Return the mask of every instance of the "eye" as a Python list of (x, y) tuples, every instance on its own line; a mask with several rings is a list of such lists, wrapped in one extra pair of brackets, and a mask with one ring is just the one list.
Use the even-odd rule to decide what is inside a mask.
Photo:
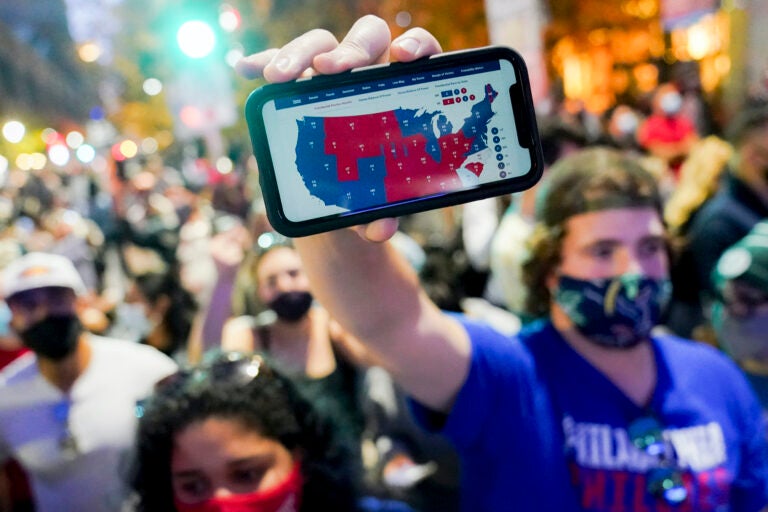
[(209, 497), (211, 490), (209, 481), (205, 478), (201, 477), (184, 477), (175, 480), (173, 484), (174, 489), (177, 496), (181, 501), (188, 502), (192, 502), (201, 501)]
[(613, 256), (615, 248), (615, 244), (610, 242), (598, 242), (589, 247), (589, 254), (594, 257), (598, 259), (605, 260), (609, 259)]
[(289, 271), (288, 270), (288, 275), (292, 278), (296, 278), (301, 275), (301, 270), (299, 269), (293, 269)]
[(640, 255), (646, 257), (651, 257), (666, 252), (666, 244), (664, 239), (660, 237), (654, 237), (642, 241), (639, 248)]
[(235, 469), (232, 473), (232, 480), (239, 485), (257, 486), (264, 476), (265, 472), (264, 468), (253, 466), (251, 467), (246, 467)]

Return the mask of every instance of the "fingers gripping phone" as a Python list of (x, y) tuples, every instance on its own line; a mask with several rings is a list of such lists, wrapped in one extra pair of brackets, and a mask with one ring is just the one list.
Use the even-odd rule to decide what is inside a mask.
[(491, 47), (442, 54), (408, 63), (393, 63), (356, 69), (341, 74), (317, 76), (281, 84), (269, 84), (252, 92), (246, 104), (246, 117), (258, 166), (268, 217), (275, 230), (289, 237), (304, 236), (334, 229), (515, 192), (531, 187), (540, 179), (543, 163), (526, 68), (521, 56), (507, 47)]

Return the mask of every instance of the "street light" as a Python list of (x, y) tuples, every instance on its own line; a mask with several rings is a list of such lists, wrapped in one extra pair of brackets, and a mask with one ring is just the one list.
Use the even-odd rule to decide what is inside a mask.
[(212, 52), (216, 43), (216, 37), (214, 31), (208, 23), (200, 20), (191, 20), (182, 24), (178, 30), (176, 36), (177, 42), (182, 52), (187, 56), (194, 59), (204, 58)]

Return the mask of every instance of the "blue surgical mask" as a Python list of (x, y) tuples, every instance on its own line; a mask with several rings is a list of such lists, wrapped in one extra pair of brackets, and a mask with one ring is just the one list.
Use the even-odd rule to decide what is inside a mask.
[(148, 317), (143, 305), (139, 303), (127, 303), (119, 303), (116, 309), (115, 322), (112, 328), (111, 336), (132, 341), (140, 341), (144, 339), (153, 331), (156, 326)]
[(614, 348), (631, 348), (648, 339), (652, 330), (658, 323), (671, 295), (671, 286), (668, 279), (657, 279), (635, 274), (627, 274), (610, 278), (585, 280), (563, 275), (559, 277), (557, 289), (554, 294), (554, 300), (564, 310), (579, 332), (589, 340), (599, 345)]

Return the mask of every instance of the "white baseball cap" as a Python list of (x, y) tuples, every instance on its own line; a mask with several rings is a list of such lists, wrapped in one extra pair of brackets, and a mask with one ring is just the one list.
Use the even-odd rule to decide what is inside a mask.
[(48, 287), (60, 287), (72, 289), (78, 295), (85, 293), (86, 288), (81, 276), (70, 259), (60, 255), (38, 252), (31, 252), (20, 257), (9, 264), (3, 271), (0, 283), (2, 287), (3, 297), (7, 299), (17, 293), (29, 290)]

